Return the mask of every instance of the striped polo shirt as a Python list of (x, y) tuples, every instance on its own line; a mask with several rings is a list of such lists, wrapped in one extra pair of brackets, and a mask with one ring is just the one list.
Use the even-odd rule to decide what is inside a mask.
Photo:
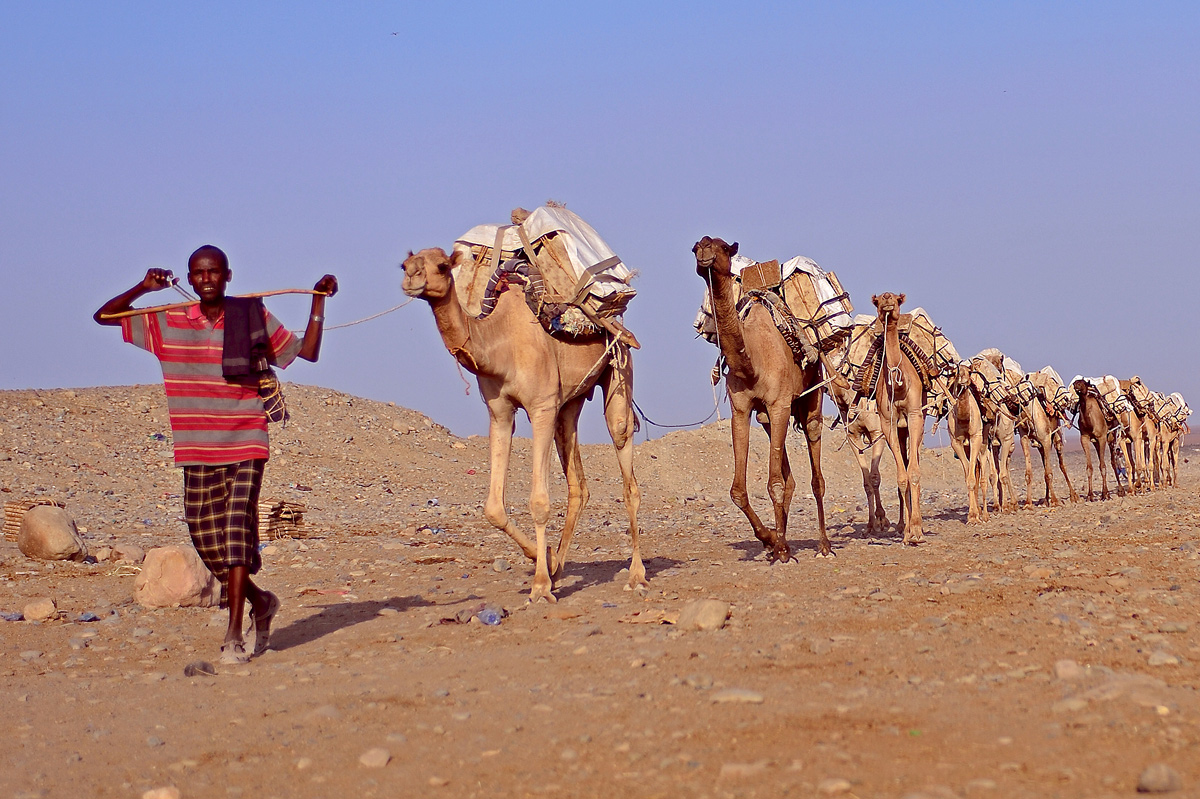
[[(224, 314), (212, 324), (196, 304), (183, 308), (124, 318), (121, 323), (124, 340), (154, 354), (160, 361), (174, 442), (176, 466), (222, 465), (269, 457), (267, 421), (254, 378), (243, 383), (227, 380), (222, 373)], [(273, 363), (283, 369), (295, 361), (302, 343), (271, 314), (266, 312), (266, 328), (274, 354)]]

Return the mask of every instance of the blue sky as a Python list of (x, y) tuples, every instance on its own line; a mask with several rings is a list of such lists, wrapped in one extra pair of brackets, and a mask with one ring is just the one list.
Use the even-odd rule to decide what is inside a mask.
[[(1154, 388), (1200, 398), (1193, 330), (1200, 245), (1200, 186), (1195, 134), (1200, 128), (1200, 7), (1189, 3), (600, 3), (594, 4), (10, 3), (0, 6), (0, 260), (9, 302), (1, 321), (0, 389), (157, 382), (157, 363), (89, 320), (98, 304), (136, 282), (150, 265), (182, 269), (188, 253), (204, 242), (224, 247), (232, 259), (237, 292), (309, 285), (329, 270), (344, 287), (326, 311), (329, 324), (358, 319), (401, 302), (399, 263), (409, 249), (449, 244), (474, 224), (505, 221), (511, 208), (559, 199), (593, 224), (640, 277), (627, 323), (645, 345), (635, 358), (637, 402), (658, 422), (687, 422), (704, 417), (713, 407), (707, 375), (717, 352), (689, 328), (702, 289), (689, 248), (704, 234), (735, 240), (756, 260), (806, 255), (838, 273), (860, 311), (869, 311), (871, 293), (899, 290), (928, 310), (964, 354), (995, 345), (1032, 370), (1051, 363), (1061, 374), (1139, 374)], [(320, 364), (296, 364), (284, 377), (417, 408), (462, 435), (487, 431), (476, 389), (467, 397), (426, 307), (416, 303), (375, 322), (328, 334)], [(270, 305), (293, 328), (304, 325), (306, 302), (286, 297)], [(585, 411), (586, 440), (603, 440), (599, 409)]]

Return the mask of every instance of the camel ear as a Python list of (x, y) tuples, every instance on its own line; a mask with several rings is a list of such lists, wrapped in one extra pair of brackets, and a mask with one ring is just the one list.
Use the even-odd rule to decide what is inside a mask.
[(701, 245), (702, 241), (697, 241), (699, 242), (696, 242), (691, 250), (694, 254), (696, 254)]
[(735, 242), (730, 245), (729, 252), (730, 257), (738, 253), (739, 246), (738, 242)]
[(460, 249), (456, 249), (452, 251), (449, 262), (450, 268), (457, 267), (466, 256), (466, 252)]
[(897, 297), (897, 302), (898, 306), (903, 305), (906, 299), (906, 294), (902, 293)]
[(878, 307), (878, 295), (872, 295), (871, 300), (871, 301), (874, 306)]

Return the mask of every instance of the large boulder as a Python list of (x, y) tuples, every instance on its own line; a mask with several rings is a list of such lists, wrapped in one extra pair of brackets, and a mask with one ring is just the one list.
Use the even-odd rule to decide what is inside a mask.
[(211, 607), (219, 605), (220, 585), (192, 547), (182, 546), (168, 546), (149, 550), (142, 564), (142, 568), (135, 581), (134, 598), (141, 606), (154, 608), (167, 607)]
[(72, 518), (64, 509), (50, 505), (39, 505), (31, 508), (23, 514), (17, 541), (19, 550), (28, 557), (39, 560), (68, 560), (83, 561), (88, 555), (87, 547), (80, 535)]

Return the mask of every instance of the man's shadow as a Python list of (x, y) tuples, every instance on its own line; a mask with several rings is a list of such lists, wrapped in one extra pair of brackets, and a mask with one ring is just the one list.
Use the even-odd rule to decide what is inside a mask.
[(438, 603), (429, 601), (420, 596), (404, 596), (380, 600), (330, 604), (320, 606), (319, 612), (290, 622), (287, 626), (271, 631), (271, 649), (280, 651), (304, 645), (336, 631), (379, 618), (381, 609), (392, 608), (402, 613), (416, 608), (435, 607)]
[[(624, 569), (628, 569), (629, 560), (572, 561), (568, 560), (564, 580), (567, 584), (555, 589), (555, 595), (560, 600), (589, 587), (610, 584), (618, 584), (617, 576)], [(655, 577), (662, 572), (680, 565), (681, 561), (665, 557), (651, 557), (643, 560), (648, 581), (652, 582)]]

